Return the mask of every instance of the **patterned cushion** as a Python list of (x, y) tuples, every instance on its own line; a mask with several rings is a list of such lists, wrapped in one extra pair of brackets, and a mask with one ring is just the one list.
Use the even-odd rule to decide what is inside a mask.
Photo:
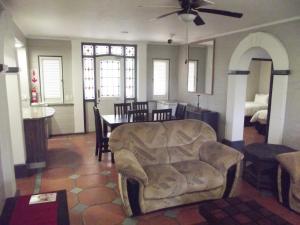
[(172, 121), (164, 122), (163, 125), (165, 126), (167, 135), (167, 144), (170, 157), (170, 163), (177, 162), (188, 160), (196, 160), (200, 158), (198, 153), (200, 148), (202, 144), (208, 141), (216, 141), (216, 136), (215, 132), (210, 126), (205, 123), (198, 120), (180, 120), (175, 123)]
[(187, 183), (187, 191), (188, 193), (198, 191), (203, 191), (213, 189), (222, 186), (224, 183), (224, 179), (220, 172), (213, 167), (206, 163), (196, 160), (194, 161), (185, 161), (172, 164), (172, 165), (177, 171), (185, 176)]
[(156, 165), (154, 166), (149, 166), (144, 168), (145, 171), (149, 179), (148, 185), (145, 186), (144, 195), (145, 199), (158, 199), (172, 197), (180, 195), (186, 192), (187, 188), (187, 183), (184, 175), (180, 174), (175, 168), (170, 165)]
[(156, 123), (148, 122), (146, 123), (137, 123), (127, 124), (117, 127), (112, 133), (109, 143), (111, 150), (115, 152), (126, 149), (134, 153), (139, 162), (143, 166), (168, 163), (169, 161), (169, 157), (166, 146), (167, 138), (165, 133), (165, 129), (162, 123)]

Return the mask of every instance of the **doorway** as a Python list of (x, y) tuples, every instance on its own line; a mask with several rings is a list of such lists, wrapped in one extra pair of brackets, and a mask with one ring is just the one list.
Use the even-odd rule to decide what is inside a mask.
[(268, 137), (269, 121), (269, 117), (270, 113), (271, 105), (270, 97), (272, 93), (272, 60), (264, 58), (253, 58), (250, 63), (249, 70), (250, 73), (247, 77), (247, 84), (245, 104), (244, 132), (244, 139), (245, 145), (256, 143), (263, 143), (267, 142)]
[(227, 90), (226, 122), (225, 129), (225, 141), (232, 146), (242, 147), (244, 143), (243, 139), (244, 123), (244, 104), (246, 96), (247, 81), (247, 77), (249, 73), (249, 66), (252, 58), (262, 58), (256, 54), (258, 49), (262, 50), (269, 55), (273, 62), (273, 84), (272, 95), (270, 96), (271, 106), (269, 121), (269, 130), (267, 143), (274, 144), (282, 144), (285, 116), (288, 81), (288, 75), (290, 74), (289, 63), (289, 58), (286, 49), (279, 39), (270, 34), (263, 32), (257, 32), (255, 33), (251, 33), (240, 42), (232, 54), (229, 65), (229, 72)]
[(114, 114), (113, 108), (114, 110), (114, 103), (120, 103), (125, 101), (124, 94), (124, 59), (120, 57), (108, 56), (102, 57), (96, 57), (96, 94), (97, 92), (96, 98), (97, 106), (99, 109), (101, 114)]

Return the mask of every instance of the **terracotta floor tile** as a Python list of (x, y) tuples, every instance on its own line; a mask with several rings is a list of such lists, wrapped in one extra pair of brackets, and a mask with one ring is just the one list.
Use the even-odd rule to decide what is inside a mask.
[(47, 154), (47, 167), (49, 168), (64, 167), (71, 166), (77, 164), (81, 164), (82, 162), (82, 155), (73, 150), (69, 150), (63, 149), (60, 151), (48, 151)]
[(78, 187), (82, 188), (83, 189), (97, 187), (102, 185), (103, 186), (108, 183), (108, 178), (107, 176), (97, 175), (88, 175), (84, 176), (80, 176), (77, 180), (76, 182)]
[(76, 213), (69, 211), (69, 213), (70, 225), (83, 225), (82, 219), (82, 215), (78, 213)]
[(83, 216), (84, 224), (87, 225), (117, 225), (122, 223), (125, 218), (125, 216), (122, 210), (121, 206), (119, 206), (112, 204), (103, 204), (105, 205), (100, 205), (94, 206), (89, 208), (84, 211)]
[(74, 173), (77, 174), (82, 175), (86, 175), (99, 174), (102, 170), (102, 168), (97, 164), (93, 164), (95, 165), (82, 165), (74, 169)]
[(40, 192), (45, 192), (59, 190), (65, 190), (70, 191), (73, 187), (74, 189), (74, 181), (70, 179), (42, 179), (41, 185)]
[(44, 179), (65, 179), (72, 175), (73, 174), (73, 170), (72, 168), (64, 167), (60, 167), (62, 168), (58, 168), (48, 169), (43, 172), (42, 177)]
[(16, 179), (16, 182), (17, 188), (20, 192), (21, 195), (28, 195), (33, 194), (35, 186), (35, 177), (27, 177), (29, 178), (24, 178)]
[(98, 188), (85, 189), (84, 191), (80, 192), (78, 196), (79, 198), (80, 203), (84, 204), (89, 206), (98, 204), (109, 203), (116, 199), (117, 197), (116, 193), (112, 190), (108, 188), (104, 187), (96, 187)]
[(79, 203), (78, 198), (79, 197), (75, 194), (71, 192), (67, 192), (67, 196), (68, 206), (69, 209), (73, 208), (75, 205)]

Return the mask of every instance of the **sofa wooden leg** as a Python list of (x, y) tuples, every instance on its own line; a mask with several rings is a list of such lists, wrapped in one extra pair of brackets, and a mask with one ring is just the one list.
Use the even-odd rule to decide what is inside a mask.
[(235, 165), (231, 166), (228, 170), (227, 175), (227, 179), (226, 186), (223, 196), (223, 198), (228, 198), (232, 190), (235, 179), (236, 174), (237, 170), (237, 165)]
[(131, 209), (133, 214), (133, 216), (137, 216), (141, 214), (141, 212), (139, 202), (139, 184), (136, 180), (132, 179), (127, 179), (127, 188), (128, 196), (130, 204)]

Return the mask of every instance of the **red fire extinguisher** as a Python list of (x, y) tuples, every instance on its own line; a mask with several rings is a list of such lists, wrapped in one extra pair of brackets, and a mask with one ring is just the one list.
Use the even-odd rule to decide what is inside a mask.
[(37, 92), (35, 87), (33, 87), (31, 91), (31, 95), (32, 97), (31, 102), (33, 103), (37, 103), (38, 101)]

